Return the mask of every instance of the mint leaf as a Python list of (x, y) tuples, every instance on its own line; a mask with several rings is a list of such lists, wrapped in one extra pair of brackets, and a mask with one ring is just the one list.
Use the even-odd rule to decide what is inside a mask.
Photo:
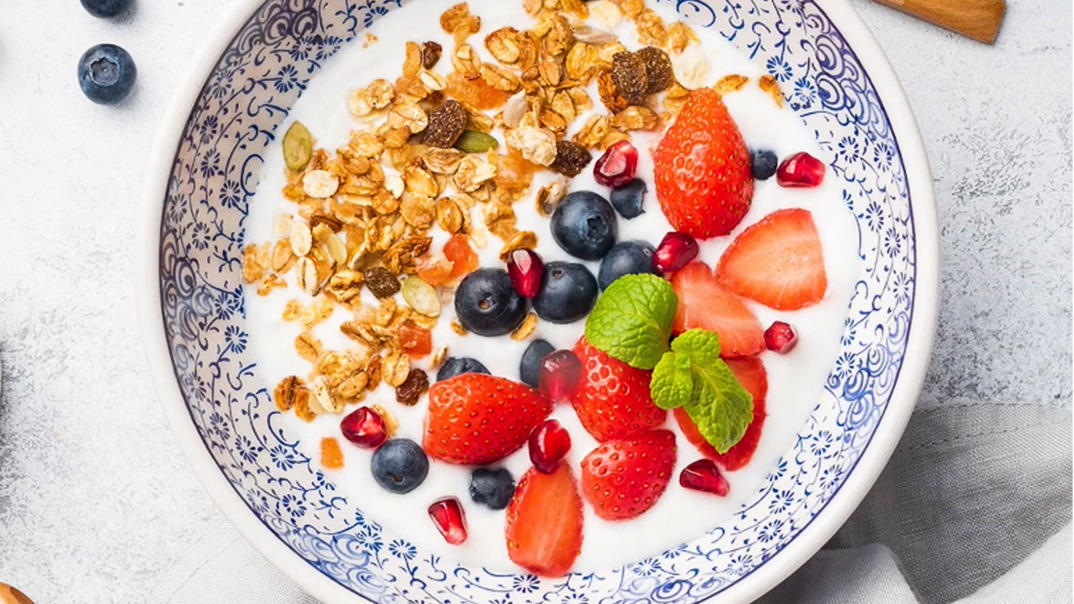
[(669, 351), (664, 354), (654, 369), (650, 382), (650, 388), (652, 399), (657, 406), (663, 409), (669, 410), (682, 406), (693, 398), (693, 391), (694, 387), (692, 362), (688, 355)]
[(598, 299), (586, 322), (584, 335), (590, 344), (611, 356), (633, 367), (646, 370), (654, 368), (668, 348), (668, 341), (677, 307), (678, 300), (670, 284), (660, 277), (649, 274), (625, 275), (614, 281)]
[(655, 368), (650, 385), (653, 402), (663, 409), (670, 409), (682, 406), (705, 439), (720, 453), (724, 453), (741, 439), (752, 419), (753, 409), (752, 395), (742, 386), (726, 363), (719, 357), (720, 349), (719, 338), (716, 333), (694, 328), (680, 335), (671, 343), (671, 351), (665, 354)]

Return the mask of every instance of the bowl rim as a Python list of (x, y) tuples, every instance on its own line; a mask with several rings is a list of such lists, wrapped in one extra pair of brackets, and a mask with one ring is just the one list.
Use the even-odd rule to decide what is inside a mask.
[[(886, 409), (865, 450), (837, 493), (811, 521), (777, 555), (714, 597), (717, 601), (748, 602), (760, 597), (808, 561), (848, 519), (878, 478), (902, 436), (923, 385), (935, 333), (939, 302), (939, 250), (938, 223), (932, 177), (924, 144), (905, 92), (881, 46), (847, 0), (815, 0), (859, 59), (877, 93), (900, 150), (912, 206), (916, 250), (914, 307), (903, 362)], [(153, 144), (143, 187), (136, 237), (138, 314), (145, 354), (160, 403), (175, 438), (193, 472), (216, 506), (251, 546), (309, 594), (324, 602), (365, 601), (360, 597), (306, 563), (251, 512), (217, 466), (190, 419), (171, 363), (163, 322), (159, 281), (159, 237), (162, 219), (160, 201), (167, 188), (182, 132), (209, 74), (238, 31), (264, 0), (236, 0), (224, 13), (188, 65), (171, 98)]]

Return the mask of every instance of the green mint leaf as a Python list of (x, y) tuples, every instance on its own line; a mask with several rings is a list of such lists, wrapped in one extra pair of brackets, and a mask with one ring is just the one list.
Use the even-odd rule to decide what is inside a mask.
[(671, 351), (688, 355), (695, 365), (711, 366), (720, 360), (720, 354), (721, 350), (718, 333), (699, 329), (691, 329), (677, 336), (671, 344)]
[(753, 416), (753, 403), (752, 396), (740, 383), (724, 361), (718, 359), (715, 364), (704, 366), (694, 364), (694, 397), (684, 405), (684, 409), (697, 426), (700, 433), (719, 453), (724, 453), (742, 438)]
[(670, 284), (660, 277), (649, 274), (625, 275), (617, 279), (601, 294), (586, 321), (585, 336), (591, 345), (613, 357), (633, 367), (646, 370), (654, 368), (668, 348), (668, 342), (678, 302), (677, 298)]
[(664, 354), (654, 369), (650, 382), (650, 388), (652, 399), (657, 406), (663, 409), (670, 410), (684, 405), (693, 398), (694, 383), (692, 362), (688, 355), (669, 351)]

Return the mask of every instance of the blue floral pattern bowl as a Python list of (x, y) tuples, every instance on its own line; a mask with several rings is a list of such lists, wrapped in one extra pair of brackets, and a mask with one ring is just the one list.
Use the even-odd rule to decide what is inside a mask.
[(925, 153), (905, 99), (882, 53), (844, 0), (662, 0), (703, 35), (722, 36), (760, 63), (778, 80), (788, 103), (813, 132), (858, 224), (858, 251), (865, 270), (852, 299), (838, 357), (807, 423), (755, 496), (734, 515), (689, 543), (623, 567), (553, 580), (466, 567), (423, 551), (363, 514), (361, 502), (338, 495), (335, 486), (302, 451), (282, 423), (247, 345), (241, 266), (248, 202), (258, 185), (265, 149), (277, 136), (291, 106), (331, 56), (360, 37), (364, 29), (388, 12), (418, 10), (422, 0), (238, 0), (236, 9), (209, 44), (174, 102), (150, 171), (143, 243), (143, 321), (149, 356), (176, 435), (210, 494), (250, 541), (309, 592), (326, 601), (515, 603), (520, 602), (742, 602), (760, 595), (800, 565), (838, 528), (871, 486), (901, 435), (923, 378), (935, 322), (938, 263), (935, 210)]

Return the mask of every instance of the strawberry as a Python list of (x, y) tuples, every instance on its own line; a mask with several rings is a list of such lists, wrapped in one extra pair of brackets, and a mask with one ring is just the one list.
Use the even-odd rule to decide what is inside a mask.
[(719, 334), (722, 358), (753, 355), (765, 350), (764, 331), (760, 323), (746, 305), (743, 300), (720, 283), (707, 265), (700, 263), (691, 263), (675, 274), (671, 282), (679, 301), (673, 328), (676, 333), (699, 327)]
[(554, 473), (544, 474), (532, 468), (522, 476), (506, 509), (506, 523), (505, 534), (509, 557), (516, 564), (536, 574), (552, 577), (562, 576), (568, 571), (580, 552), (582, 541), (583, 515), (582, 502), (577, 485), (567, 463), (561, 463)]
[(705, 456), (712, 459), (729, 471), (740, 469), (748, 463), (757, 447), (766, 416), (765, 407), (765, 399), (767, 392), (767, 375), (763, 364), (759, 357), (753, 356), (736, 359), (726, 359), (727, 363), (739, 381), (753, 397), (753, 418), (742, 439), (724, 454), (719, 454), (700, 434), (695, 424), (681, 407), (674, 410), (675, 417), (684, 436)]
[(572, 350), (582, 363), (582, 378), (571, 398), (574, 409), (586, 430), (600, 442), (620, 438), (663, 424), (667, 413), (652, 402), (649, 386), (652, 372), (631, 367), (590, 345), (583, 335)]
[(653, 151), (656, 196), (664, 213), (675, 229), (700, 239), (727, 234), (743, 219), (751, 204), (754, 187), (749, 149), (717, 91), (705, 88), (696, 90), (691, 94), (681, 112)]
[(466, 373), (433, 384), (429, 391), (429, 404), (422, 447), (428, 455), (449, 463), (482, 465), (496, 461), (520, 448), (526, 441), (531, 431), (551, 413), (553, 405), (532, 388), (503, 378), (484, 374)]
[(581, 462), (581, 482), (583, 495), (593, 508), (597, 516), (606, 520), (622, 520), (637, 517), (652, 507), (663, 493), (672, 476), (676, 458), (675, 435), (669, 431), (661, 429), (644, 432), (627, 438), (609, 441), (592, 450)]
[(797, 310), (817, 303), (825, 296), (827, 282), (820, 240), (810, 211), (796, 208), (776, 211), (766, 216), (742, 232), (724, 252), (716, 268), (717, 278), (734, 292), (770, 307), (782, 310)]

